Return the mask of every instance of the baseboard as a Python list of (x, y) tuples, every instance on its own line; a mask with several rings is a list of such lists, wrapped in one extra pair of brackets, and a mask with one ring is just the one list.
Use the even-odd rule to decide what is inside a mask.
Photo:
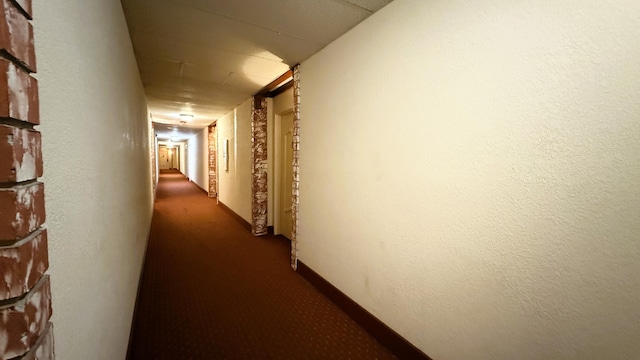
[(432, 359), (413, 345), (342, 292), (306, 265), (302, 261), (298, 260), (297, 272), (308, 281), (325, 296), (339, 307), (382, 344), (386, 347), (400, 359), (411, 359), (430, 360)]
[(247, 229), (251, 232), (252, 228), (251, 224), (224, 204), (220, 201), (218, 201), (218, 204), (221, 208), (235, 219), (241, 223), (241, 225)]
[(199, 185), (192, 180), (187, 177), (188, 180), (192, 183), (200, 190), (206, 194), (208, 195), (208, 191), (199, 186)]
[(131, 323), (126, 355), (125, 359), (130, 360), (132, 356), (132, 345), (134, 342), (135, 329), (135, 325), (138, 313), (138, 308), (144, 270), (146, 262), (147, 254), (151, 232), (151, 223), (153, 220), (153, 209), (152, 214), (149, 223), (149, 230), (147, 234), (142, 261), (136, 293), (132, 318)]

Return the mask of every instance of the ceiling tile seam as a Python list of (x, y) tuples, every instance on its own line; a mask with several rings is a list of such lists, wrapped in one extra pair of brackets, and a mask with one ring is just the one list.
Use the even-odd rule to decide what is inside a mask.
[[(257, 24), (239, 19), (231, 16), (206, 9), (193, 5), (191, 5), (179, 0), (169, 0), (169, 1), (183, 5), (183, 6), (198, 10), (231, 20), (235, 21), (239, 23), (249, 25), (257, 28), (275, 33), (281, 36), (283, 35), (291, 38), (309, 43), (316, 45), (323, 45), (320, 43), (307, 39), (291, 34), (273, 29), (268, 27)], [(349, 3), (357, 8), (361, 8), (359, 6)]]
[[(243, 91), (241, 94), (227, 95), (229, 93), (212, 93), (200, 91), (192, 90), (169, 88), (159, 85), (151, 85), (152, 89), (146, 88), (150, 90), (165, 90), (165, 92), (169, 92), (173, 90), (172, 92), (180, 92), (186, 95), (172, 95), (176, 98), (187, 99), (193, 99), (193, 95), (204, 94), (209, 98), (216, 98), (235, 97), (244, 96), (247, 91)], [(238, 90), (239, 88), (232, 85), (224, 85), (234, 91)]]
[[(202, 84), (209, 85), (207, 84), (224, 85), (222, 84), (217, 82), (205, 81), (198, 79), (191, 78), (185, 77), (176, 77), (178, 76), (159, 74), (154, 72), (146, 71), (142, 70), (144, 71), (140, 71), (141, 77), (143, 77), (143, 83), (145, 83), (144, 76), (145, 75), (154, 75), (160, 78), (171, 80), (189, 80), (197, 82), (200, 84)], [(252, 75), (249, 75), (245, 74), (245, 75), (250, 76)], [(229, 74), (233, 73), (235, 72), (229, 72), (231, 73)], [(227, 77), (229, 76), (228, 74)], [(268, 78), (263, 78), (266, 79)]]
[[(206, 110), (210, 113), (223, 112), (228, 112), (230, 108), (228, 107), (230, 106), (218, 106), (218, 107)], [(182, 110), (178, 107), (172, 107), (170, 112), (178, 112)], [(167, 105), (163, 106), (157, 105), (153, 108), (156, 109), (167, 109)], [(198, 106), (198, 104), (194, 104), (196, 105), (192, 105), (199, 109), (203, 108), (202, 106)], [(161, 112), (163, 111), (161, 110), (154, 110), (154, 113)], [(178, 111), (173, 111), (173, 109), (179, 109)], [(197, 112), (200, 111), (196, 109), (195, 111)], [(184, 103), (179, 103), (182, 104)]]
[[(279, 61), (271, 58), (260, 56), (254, 54), (250, 54), (221, 48), (222, 47), (198, 46), (200, 48), (217, 51), (226, 52), (232, 54), (234, 54), (246, 56), (269, 61), (276, 63), (283, 63), (292, 66), (289, 64), (284, 62), (284, 60)], [(179, 41), (173, 40), (168, 40), (160, 36), (155, 35), (151, 32), (139, 30), (135, 32), (149, 37), (161, 39), (168, 42), (179, 43)], [(172, 59), (168, 59), (168, 60), (179, 63), (181, 60)], [(143, 41), (139, 39), (135, 39), (138, 41)]]
[(371, 9), (369, 9), (354, 3), (348, 0), (332, 0), (335, 2), (341, 3), (366, 12), (370, 14), (373, 14), (374, 11)]
[[(166, 105), (177, 105), (175, 106), (183, 105), (189, 103), (193, 106), (197, 106), (202, 108), (213, 109), (225, 109), (229, 106), (225, 105), (208, 106), (206, 102), (202, 102), (206, 100), (195, 98), (192, 96), (188, 96), (189, 94), (183, 96), (181, 95), (174, 95), (164, 96), (160, 98), (152, 95), (159, 93), (157, 92), (153, 92), (150, 97), (153, 102), (158, 103), (162, 102)], [(251, 95), (248, 91), (246, 94), (242, 94), (235, 96), (231, 97), (222, 95), (217, 95), (215, 94), (207, 97), (206, 101), (213, 100), (218, 100), (222, 104), (230, 103), (234, 102), (239, 98), (243, 98)]]
[[(205, 105), (207, 103), (203, 103), (196, 99), (186, 97), (182, 97), (178, 95), (174, 95), (170, 98), (163, 97), (162, 99), (158, 99), (152, 98), (153, 102), (158, 104), (162, 103), (166, 106), (173, 106), (180, 107), (187, 103), (192, 104), (189, 106), (194, 106), (200, 108), (206, 109), (209, 111), (216, 111), (226, 109), (230, 106), (225, 104), (235, 103), (239, 99), (243, 99), (249, 96), (251, 96), (246, 94), (242, 96), (238, 95), (232, 99), (223, 98), (219, 100), (221, 105), (217, 105), (214, 107)], [(211, 96), (206, 100), (215, 100), (219, 98), (218, 96)]]
[[(199, 94), (205, 94), (210, 97), (233, 97), (245, 95), (246, 91), (241, 91), (244, 89), (227, 84), (222, 85), (229, 88), (230, 92), (211, 92), (199, 90), (178, 89), (174, 88), (168, 88), (164, 86), (160, 85), (148, 85), (155, 89), (165, 89), (169, 92), (175, 93), (176, 92), (185, 94), (185, 96), (179, 95), (173, 95), (176, 97), (185, 98), (189, 98), (187, 95), (191, 96)], [(227, 94), (232, 93), (232, 96)]]

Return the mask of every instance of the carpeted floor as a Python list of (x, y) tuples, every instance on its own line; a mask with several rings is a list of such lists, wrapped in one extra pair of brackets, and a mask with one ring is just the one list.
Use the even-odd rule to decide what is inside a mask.
[(255, 237), (236, 220), (226, 213), (211, 199), (178, 172), (161, 174), (132, 336), (129, 356), (130, 360), (155, 359), (394, 359), (393, 355), (289, 267), (289, 246), (286, 239), (278, 236)]

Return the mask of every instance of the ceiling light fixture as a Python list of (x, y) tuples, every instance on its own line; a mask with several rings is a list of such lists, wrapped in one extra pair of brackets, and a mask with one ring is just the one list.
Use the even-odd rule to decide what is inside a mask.
[(184, 121), (192, 120), (194, 116), (191, 114), (190, 114), (183, 113), (179, 115), (180, 119)]

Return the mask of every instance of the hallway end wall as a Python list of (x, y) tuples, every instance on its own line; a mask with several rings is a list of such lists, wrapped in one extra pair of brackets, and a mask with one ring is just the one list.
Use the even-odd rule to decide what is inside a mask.
[(42, 127), (45, 164), (47, 223), (50, 248), (50, 266), (54, 313), (56, 357), (62, 359), (125, 359), (136, 294), (152, 213), (152, 184), (148, 114), (142, 85), (120, 2), (59, 0), (54, 2), (34, 1), (33, 6), (39, 20), (33, 24), (38, 59), (41, 113), (44, 120)]
[(640, 352), (638, 295), (640, 291), (640, 167), (637, 160), (640, 153), (640, 69), (639, 65), (640, 3), (632, 1), (609, 2), (451, 1), (396, 0), (306, 61), (301, 68), (300, 232), (298, 258), (434, 359), (635, 359)]

